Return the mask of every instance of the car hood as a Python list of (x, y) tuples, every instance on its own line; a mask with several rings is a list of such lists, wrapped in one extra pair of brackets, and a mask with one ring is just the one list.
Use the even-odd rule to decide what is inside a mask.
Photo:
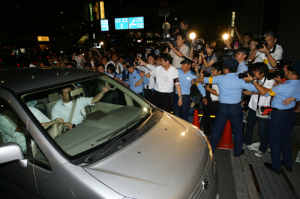
[(204, 174), (210, 158), (208, 146), (206, 141), (202, 134), (198, 131), (190, 124), (172, 115), (164, 113), (160, 120), (150, 130), (137, 140), (110, 156), (86, 167), (85, 170), (102, 182), (117, 192), (127, 197), (136, 198), (181, 198), (187, 198)]

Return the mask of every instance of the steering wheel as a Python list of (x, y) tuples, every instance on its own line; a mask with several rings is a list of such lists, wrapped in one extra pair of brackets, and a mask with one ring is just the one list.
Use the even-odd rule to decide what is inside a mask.
[(106, 85), (105, 86), (110, 90), (115, 90), (116, 88), (116, 86), (115, 86), (112, 88), (108, 83), (108, 81), (106, 81)]
[(57, 120), (53, 120), (55, 121), (52, 121), (45, 125), (44, 128), (46, 129), (55, 124), (57, 124), (61, 122)]

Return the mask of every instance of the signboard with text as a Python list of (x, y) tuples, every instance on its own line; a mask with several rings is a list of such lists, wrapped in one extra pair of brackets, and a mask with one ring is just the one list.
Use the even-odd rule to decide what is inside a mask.
[(128, 18), (115, 18), (115, 29), (118, 30), (123, 30), (128, 29)]
[(130, 17), (129, 20), (129, 29), (144, 29), (144, 17)]
[(109, 31), (109, 27), (108, 20), (106, 19), (102, 20), (100, 20), (101, 27), (101, 31)]

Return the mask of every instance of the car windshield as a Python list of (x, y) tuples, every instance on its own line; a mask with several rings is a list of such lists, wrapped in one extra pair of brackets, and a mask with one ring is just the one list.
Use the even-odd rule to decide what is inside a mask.
[(57, 86), (51, 88), (24, 94), (21, 97), (36, 118), (60, 147), (63, 150), (70, 156), (74, 156), (101, 145), (104, 145), (117, 136), (125, 132), (131, 127), (148, 116), (152, 107), (144, 100), (121, 84), (104, 75), (98, 77)]

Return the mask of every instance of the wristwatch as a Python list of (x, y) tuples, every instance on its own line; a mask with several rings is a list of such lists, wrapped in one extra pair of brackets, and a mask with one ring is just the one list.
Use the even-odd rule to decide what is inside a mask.
[(270, 54), (271, 53), (269, 53), (264, 55), (266, 55), (267, 58)]
[(104, 95), (106, 93), (102, 91), (100, 92)]
[(179, 96), (179, 98), (184, 98), (181, 96)]

